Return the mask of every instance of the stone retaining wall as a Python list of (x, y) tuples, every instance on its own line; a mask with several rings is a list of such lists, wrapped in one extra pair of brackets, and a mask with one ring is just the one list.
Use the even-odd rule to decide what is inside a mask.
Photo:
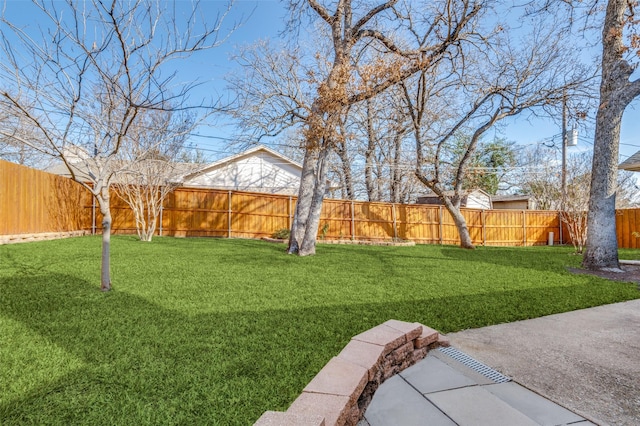
[(89, 231), (81, 231), (57, 232), (28, 234), (6, 235), (0, 235), (0, 245), (7, 244), (26, 242), (59, 239), (80, 236), (87, 235)]
[(384, 381), (424, 358), (431, 349), (449, 345), (448, 341), (436, 331), (419, 323), (411, 323), (394, 320), (390, 320), (382, 324), (353, 337), (346, 347), (318, 373), (304, 389), (302, 394), (294, 401), (286, 412), (266, 411), (253, 426), (333, 426), (356, 425), (362, 417), (376, 390)]

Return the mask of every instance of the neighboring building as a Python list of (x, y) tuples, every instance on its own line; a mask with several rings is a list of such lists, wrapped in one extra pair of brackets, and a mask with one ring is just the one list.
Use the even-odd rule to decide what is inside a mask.
[(260, 145), (236, 155), (227, 157), (205, 166), (194, 172), (183, 176), (183, 186), (190, 187), (195, 187), (281, 194), (296, 195), (299, 189), (302, 166), (298, 163), (264, 146)]
[[(173, 163), (175, 181), (180, 182), (180, 186), (202, 188), (294, 195), (298, 194), (302, 169), (302, 165), (264, 146), (260, 145), (238, 154), (227, 157), (209, 164), (179, 163)], [(79, 148), (78, 155), (71, 156), (71, 166), (76, 174), (82, 179), (91, 180), (88, 176), (95, 165), (95, 160)], [(46, 169), (48, 172), (70, 177), (69, 171), (64, 164), (60, 163)], [(117, 170), (124, 170), (126, 165), (117, 160), (109, 160), (118, 177)], [(327, 192), (335, 189), (336, 185), (332, 181), (327, 181)]]
[(492, 197), (493, 209), (503, 209), (526, 210), (536, 210), (536, 205), (535, 200), (531, 196), (525, 195), (496, 195)]
[(629, 171), (640, 172), (640, 151), (639, 151), (634, 154), (618, 165), (618, 169), (627, 170)]
[[(466, 191), (461, 196), (461, 207), (490, 210), (488, 209), (492, 209), (492, 200), (490, 195), (481, 189), (476, 189), (474, 190)], [(443, 205), (442, 201), (436, 194), (428, 194), (430, 195), (418, 196), (416, 203), (420, 204)], [(453, 196), (453, 191), (445, 192), (445, 196)]]

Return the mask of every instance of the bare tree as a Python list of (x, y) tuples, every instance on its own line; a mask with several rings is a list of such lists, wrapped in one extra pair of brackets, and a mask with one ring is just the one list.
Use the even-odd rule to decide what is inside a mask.
[(348, 106), (340, 118), (337, 128), (337, 133), (341, 136), (336, 140), (335, 153), (328, 161), (329, 166), (328, 179), (333, 179), (340, 182), (342, 198), (352, 200), (357, 198), (356, 188), (357, 170), (354, 164), (356, 158), (350, 147), (351, 143), (355, 136), (352, 130), (353, 123), (351, 122), (352, 106)]
[[(322, 204), (325, 194), (328, 159), (339, 138), (338, 125), (346, 107), (373, 97), (424, 69), (431, 67), (454, 49), (462, 39), (467, 37), (473, 21), (482, 9), (481, 1), (463, 0), (446, 0), (430, 6), (421, 4), (423, 21), (411, 20), (412, 10), (399, 10), (396, 0), (391, 0), (370, 8), (355, 7), (353, 1), (345, 0), (324, 4), (316, 0), (306, 0), (306, 7), (330, 30), (332, 58), (327, 66), (328, 72), (319, 83), (309, 111), (303, 121), (306, 139), (302, 177), (290, 239), (289, 252), (304, 255), (314, 254)], [(362, 49), (375, 49), (377, 60), (368, 67), (354, 67), (356, 55), (362, 56)], [(398, 34), (402, 27), (410, 33), (420, 32), (423, 36), (417, 38), (418, 43), (412, 47), (406, 47), (406, 40), (399, 39)], [(292, 10), (300, 10), (303, 2), (291, 1)]]
[[(602, 51), (600, 97), (599, 107), (597, 112), (588, 221), (588, 243), (583, 260), (583, 266), (588, 269), (608, 269), (619, 270), (615, 216), (616, 182), (621, 120), (626, 107), (636, 98), (640, 96), (640, 78), (630, 79), (638, 63), (630, 62), (634, 52), (640, 52), (636, 11), (637, 2), (625, 0), (608, 0), (602, 30)], [(625, 34), (630, 36), (630, 42), (625, 44)]]
[[(416, 175), (421, 182), (438, 196), (453, 218), (459, 232), (461, 248), (474, 248), (464, 217), (460, 211), (460, 205), (471, 162), (483, 135), (500, 121), (527, 111), (540, 111), (559, 104), (565, 91), (579, 91), (590, 78), (579, 68), (568, 69), (566, 64), (570, 55), (562, 38), (564, 34), (557, 34), (549, 23), (541, 23), (534, 26), (528, 39), (515, 39), (506, 31), (500, 31), (479, 51), (474, 45), (464, 57), (464, 62), (455, 61), (449, 64), (451, 72), (442, 83), (428, 81), (429, 75), (421, 75), (412, 91), (405, 84), (405, 94), (408, 110), (412, 117), (417, 153)], [(444, 92), (452, 99), (464, 99), (459, 108), (459, 112), (446, 131), (438, 131), (433, 139), (428, 139), (424, 127), (425, 108), (429, 107), (429, 96), (442, 96)], [(470, 134), (460, 158), (454, 165), (447, 161), (450, 147), (460, 148), (460, 144), (452, 144), (451, 139), (466, 129)], [(451, 184), (453, 195), (447, 195), (445, 173), (453, 173)], [(445, 92), (441, 87), (450, 89)]]
[(395, 87), (372, 99), (368, 99), (363, 105), (364, 113), (359, 125), (361, 129), (361, 138), (367, 143), (362, 148), (364, 159), (364, 178), (368, 201), (382, 201), (399, 202), (408, 198), (406, 183), (414, 178), (408, 165), (409, 159), (406, 155), (405, 148), (406, 137), (410, 128), (406, 115), (402, 113), (401, 104), (401, 92)]
[(135, 128), (130, 129), (127, 139), (118, 153), (120, 170), (113, 181), (115, 192), (131, 209), (134, 215), (137, 233), (141, 241), (150, 242), (156, 230), (163, 202), (167, 195), (180, 186), (182, 177), (195, 169), (198, 164), (182, 163), (177, 160), (184, 154), (186, 139), (197, 124), (190, 115), (183, 111), (159, 110), (145, 110), (140, 113)]
[(51, 159), (27, 145), (19, 142), (21, 140), (33, 139), (37, 133), (37, 129), (33, 129), (24, 119), (22, 116), (16, 116), (9, 111), (6, 106), (0, 103), (0, 136), (0, 158), (16, 163), (36, 168), (47, 168)]
[(334, 148), (335, 154), (328, 158), (330, 179), (341, 183), (343, 199), (366, 199), (371, 201), (407, 202), (416, 195), (413, 192), (416, 182), (412, 167), (414, 150), (407, 146), (409, 126), (405, 115), (401, 110), (401, 93), (397, 87), (393, 87), (380, 94), (363, 102), (347, 106), (338, 126), (338, 135)]
[(305, 153), (300, 189), (292, 229), (289, 252), (303, 255), (314, 254), (319, 222), (319, 216), (326, 190), (327, 177), (331, 168), (345, 184), (347, 196), (354, 197), (356, 191), (349, 182), (349, 169), (330, 164), (335, 152), (345, 165), (350, 159), (348, 120), (351, 107), (374, 97), (421, 70), (433, 66), (447, 54), (455, 50), (460, 40), (468, 37), (484, 2), (478, 0), (441, 0), (437, 2), (403, 3), (393, 0), (371, 6), (366, 3), (343, 0), (336, 2), (323, 2), (316, 0), (290, 0), (292, 30), (299, 30), (301, 19), (311, 15), (314, 37), (312, 47), (275, 49), (264, 42), (240, 54), (238, 59), (247, 72), (241, 78), (231, 76), (230, 85), (238, 97), (233, 113), (244, 132), (256, 139), (279, 134), (290, 126), (300, 126), (304, 137), (301, 146)]
[(566, 194), (564, 198), (564, 210), (561, 211), (561, 219), (567, 227), (568, 232), (576, 254), (582, 254), (586, 244), (587, 230), (587, 213), (591, 175), (590, 165), (591, 161), (591, 153), (585, 153), (568, 158), (567, 165), (567, 179)]
[(413, 188), (412, 149), (407, 148), (407, 132), (409, 127), (400, 107), (399, 91), (394, 87), (364, 102), (350, 106), (346, 109), (347, 113), (339, 127), (340, 138), (336, 142), (335, 150), (338, 160), (330, 159), (331, 177), (345, 186), (343, 192), (348, 199), (365, 199), (372, 201), (406, 202), (413, 194)]
[(523, 149), (517, 159), (518, 166), (510, 183), (516, 188), (518, 193), (531, 196), (534, 199), (537, 209), (544, 210), (559, 210), (561, 205), (562, 196), (561, 191), (561, 164), (557, 156), (557, 150), (552, 147), (541, 144), (535, 146)]
[(196, 84), (176, 84), (174, 61), (220, 44), (221, 22), (231, 5), (215, 16), (202, 17), (198, 1), (191, 4), (185, 14), (176, 2), (164, 2), (148, 0), (122, 1), (93, 0), (89, 1), (67, 0), (63, 1), (32, 0), (33, 13), (42, 16), (42, 30), (38, 32), (14, 25), (4, 11), (0, 40), (3, 56), (0, 72), (4, 85), (0, 90), (0, 101), (11, 114), (22, 119), (37, 131), (32, 139), (13, 134), (4, 125), (0, 130), (3, 135), (57, 159), (65, 165), (71, 177), (86, 187), (95, 197), (103, 217), (101, 287), (105, 291), (111, 289), (110, 250), (111, 217), (109, 188), (122, 164), (118, 156), (145, 110), (173, 110), (176, 105), (183, 109), (200, 106), (187, 103), (188, 96)]
[[(509, 181), (515, 193), (531, 196), (535, 201), (537, 208), (541, 210), (561, 210), (562, 203), (561, 182), (561, 162), (558, 147), (539, 144), (521, 150), (517, 158), (517, 164)], [(592, 151), (568, 155), (566, 169), (568, 185), (573, 187), (568, 193), (569, 198), (573, 194), (577, 200), (569, 200), (569, 206), (574, 210), (587, 211), (591, 176)], [(633, 172), (620, 170), (617, 177), (617, 186), (616, 209), (631, 208), (637, 204), (636, 195), (638, 190)]]
[(617, 178), (616, 205), (616, 209), (621, 209), (638, 208), (640, 201), (638, 197), (640, 189), (635, 177), (635, 172), (623, 170), (619, 170)]

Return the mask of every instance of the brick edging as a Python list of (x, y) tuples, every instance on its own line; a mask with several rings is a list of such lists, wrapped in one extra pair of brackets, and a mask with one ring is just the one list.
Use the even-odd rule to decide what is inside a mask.
[(0, 235), (0, 245), (26, 242), (59, 239), (88, 235), (88, 231), (82, 230), (80, 231), (52, 232), (42, 233), (21, 234), (9, 235)]
[(384, 381), (414, 364), (425, 357), (429, 350), (442, 346), (449, 346), (448, 340), (434, 330), (419, 323), (411, 323), (394, 320), (389, 320), (384, 323), (355, 336), (351, 340), (339, 354), (328, 362), (304, 389), (302, 393), (291, 405), (286, 412), (266, 411), (253, 426), (331, 426), (356, 425), (362, 417), (376, 390)]

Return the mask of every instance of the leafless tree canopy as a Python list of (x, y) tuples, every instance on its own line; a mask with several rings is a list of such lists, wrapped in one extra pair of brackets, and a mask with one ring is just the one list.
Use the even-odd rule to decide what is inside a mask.
[[(563, 99), (568, 95), (575, 102), (587, 103), (591, 96), (595, 72), (581, 65), (572, 48), (572, 33), (559, 18), (540, 12), (558, 5), (521, 2), (505, 16), (495, 14), (498, 3), (478, 1), (399, 2), (389, 1), (373, 5), (365, 1), (290, 1), (291, 19), (289, 29), (294, 34), (302, 33), (300, 21), (316, 35), (310, 47), (303, 43), (294, 48), (286, 44), (277, 47), (265, 42), (245, 50), (237, 57), (247, 74), (229, 79), (238, 99), (234, 113), (244, 129), (256, 137), (277, 135), (289, 127), (299, 127), (303, 133), (302, 144), (305, 154), (303, 178), (289, 252), (313, 254), (316, 231), (317, 214), (322, 203), (327, 175), (341, 182), (343, 196), (350, 198), (363, 194), (370, 200), (388, 199), (392, 201), (404, 199), (417, 180), (442, 197), (452, 213), (458, 212), (461, 193), (470, 183), (469, 167), (475, 160), (478, 145), (487, 131), (506, 118), (521, 114), (536, 116), (557, 115)], [(470, 135), (464, 147), (451, 141), (461, 134)], [(414, 177), (408, 178), (406, 163), (413, 162)], [(444, 193), (453, 189), (453, 197), (445, 200)], [(461, 217), (460, 227), (464, 235), (465, 220)], [(459, 152), (454, 156), (450, 150), (454, 145)], [(414, 147), (407, 150), (410, 136)]]
[(193, 103), (188, 96), (197, 83), (177, 83), (177, 61), (199, 51), (216, 47), (227, 35), (220, 32), (222, 20), (229, 10), (230, 5), (222, 8), (218, 16), (204, 16), (197, 1), (186, 7), (175, 1), (133, 0), (127, 1), (87, 0), (33, 0), (29, 6), (40, 18), (41, 28), (19, 27), (13, 23), (7, 14), (12, 4), (7, 4), (1, 19), (0, 47), (1, 51), (0, 76), (4, 84), (0, 91), (1, 110), (19, 118), (26, 131), (15, 132), (10, 122), (0, 122), (0, 135), (57, 159), (63, 163), (72, 177), (87, 187), (97, 199), (103, 218), (103, 252), (101, 282), (104, 290), (110, 289), (109, 257), (111, 216), (109, 206), (109, 186), (123, 165), (118, 153), (132, 140), (131, 131), (141, 127), (146, 110), (168, 111), (203, 107), (203, 100)]
[[(291, 15), (290, 28), (294, 34), (300, 32), (302, 22), (312, 28), (315, 35), (312, 48), (304, 45), (297, 50), (274, 48), (264, 43), (242, 53), (238, 58), (248, 72), (242, 79), (231, 78), (231, 85), (238, 95), (238, 104), (234, 110), (244, 129), (252, 129), (255, 136), (279, 134), (287, 126), (299, 125), (304, 135), (303, 148), (305, 152), (302, 179), (292, 233), (290, 252), (302, 255), (314, 253), (320, 213), (332, 156), (336, 152), (344, 164), (349, 161), (349, 147), (345, 144), (350, 138), (351, 113), (357, 113), (357, 104), (370, 100), (420, 71), (434, 66), (448, 55), (455, 56), (464, 40), (476, 39), (475, 24), (484, 7), (484, 2), (469, 0), (443, 0), (436, 2), (401, 2), (394, 0), (372, 4), (353, 0), (328, 1), (289, 1)], [(377, 136), (369, 132), (370, 146), (365, 150), (369, 163), (365, 169), (369, 179), (368, 191), (375, 199), (372, 162)], [(353, 197), (348, 168), (343, 167), (340, 176), (344, 179), (348, 194)], [(401, 155), (401, 150), (395, 150), (394, 155)], [(398, 185), (392, 190), (398, 193)]]
[(145, 110), (140, 113), (135, 127), (131, 128), (126, 140), (118, 154), (118, 172), (113, 181), (116, 194), (128, 204), (133, 213), (139, 238), (143, 241), (151, 241), (159, 221), (163, 202), (167, 195), (181, 184), (182, 177), (195, 169), (198, 165), (179, 162), (185, 152), (186, 139), (195, 125), (193, 116), (186, 111), (156, 110)]
[[(419, 74), (416, 79), (409, 79), (403, 83), (406, 107), (411, 120), (417, 153), (416, 177), (428, 188), (440, 197), (456, 223), (460, 234), (462, 248), (474, 248), (465, 221), (459, 209), (463, 190), (470, 180), (468, 171), (482, 137), (501, 120), (524, 113), (535, 114), (551, 114), (559, 108), (564, 95), (568, 92), (576, 98), (587, 91), (593, 75), (583, 68), (571, 52), (566, 33), (556, 31), (553, 22), (545, 22), (538, 18), (522, 38), (500, 26), (481, 43), (465, 46), (459, 55), (441, 63), (436, 72)], [(470, 135), (463, 143), (452, 143), (452, 139), (459, 138), (461, 131)], [(460, 151), (457, 162), (450, 161), (452, 147)], [(445, 98), (446, 102), (433, 102)], [(452, 195), (444, 194), (451, 189)]]

